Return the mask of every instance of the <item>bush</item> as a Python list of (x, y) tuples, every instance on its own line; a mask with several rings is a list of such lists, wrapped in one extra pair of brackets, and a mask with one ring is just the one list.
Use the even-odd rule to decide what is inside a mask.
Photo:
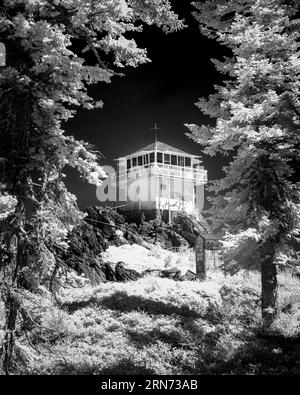
[(291, 369), (297, 370), (297, 348), (291, 347), (287, 341), (297, 338), (299, 331), (299, 322), (300, 316), (298, 303), (300, 296), (299, 280), (283, 273), (279, 275), (280, 298), (279, 302), (280, 313), (274, 325), (273, 334), (282, 337), (280, 343), (270, 337), (260, 337), (258, 330), (260, 326), (260, 307), (259, 303), (260, 283), (258, 274), (244, 273), (228, 278), (215, 270), (207, 282), (176, 282), (172, 280), (149, 276), (130, 283), (107, 283), (95, 288), (88, 286), (78, 289), (62, 289), (57, 305), (47, 293), (33, 296), (28, 293), (24, 296), (25, 306), (31, 304), (36, 326), (30, 329), (28, 334), (35, 349), (24, 339), (20, 339), (20, 361), (24, 361), (23, 372), (34, 374), (206, 374), (238, 372), (245, 374), (272, 372), (288, 372), (284, 365), (288, 359)]

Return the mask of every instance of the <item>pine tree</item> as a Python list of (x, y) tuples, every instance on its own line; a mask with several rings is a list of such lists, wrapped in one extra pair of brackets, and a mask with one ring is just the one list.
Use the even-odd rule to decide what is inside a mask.
[[(18, 317), (22, 312), (22, 300), (20, 290), (25, 288), (35, 292), (41, 282), (50, 287), (58, 270), (57, 250), (67, 248), (66, 235), (83, 217), (76, 204), (76, 199), (66, 188), (64, 181), (64, 167), (69, 166), (77, 169), (82, 177), (91, 184), (99, 185), (105, 176), (99, 162), (97, 153), (86, 143), (66, 134), (63, 128), (65, 122), (75, 115), (77, 108), (94, 109), (102, 107), (102, 103), (94, 101), (88, 94), (88, 85), (99, 83), (108, 83), (127, 66), (135, 67), (149, 61), (146, 50), (138, 48), (134, 39), (127, 37), (142, 31), (143, 24), (159, 26), (167, 33), (183, 28), (183, 24), (172, 10), (169, 0), (22, 0), (3, 0), (0, 6), (0, 40), (6, 47), (6, 66), (0, 69), (0, 156), (1, 174), (0, 205), (1, 291), (6, 310), (6, 333), (1, 354), (2, 370), (8, 374), (14, 346), (14, 333)], [(90, 53), (89, 63), (84, 59), (85, 53)]]
[(299, 128), (300, 124), (300, 60), (299, 53), (300, 21), (296, 19), (299, 8), (299, 1), (277, 0), (211, 0), (193, 3), (198, 10), (194, 13), (203, 34), (225, 46), (233, 53), (222, 61), (214, 60), (215, 67), (228, 78), (224, 85), (216, 87), (216, 93), (211, 95), (208, 100), (200, 99), (197, 105), (204, 114), (216, 119), (214, 126), (188, 125), (190, 137), (205, 147), (203, 152), (212, 156), (218, 152), (231, 158), (228, 166), (224, 168), (225, 176), (212, 184), (212, 217), (215, 229), (222, 229), (225, 234), (223, 241), (225, 266), (233, 271), (242, 268), (260, 268), (262, 288), (262, 313), (265, 325), (269, 327), (276, 315), (277, 289), (277, 270), (276, 259), (280, 251), (299, 230), (299, 190), (295, 170), (299, 166), (300, 144)]

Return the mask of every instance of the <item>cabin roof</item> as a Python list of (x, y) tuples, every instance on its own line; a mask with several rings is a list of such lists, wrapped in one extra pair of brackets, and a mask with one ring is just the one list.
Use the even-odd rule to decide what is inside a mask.
[(122, 157), (130, 157), (141, 154), (141, 153), (146, 152), (152, 152), (156, 150), (158, 151), (165, 152), (173, 152), (178, 154), (185, 155), (192, 157), (200, 157), (192, 154), (190, 154), (163, 142), (159, 141), (157, 141), (157, 143), (154, 142), (140, 149), (133, 153), (127, 155)]
[(156, 148), (156, 150), (164, 152), (165, 151), (170, 151), (172, 152), (185, 154), (189, 155), (189, 154), (179, 149), (160, 141), (157, 141), (157, 147), (155, 142), (154, 142), (146, 146), (135, 152), (136, 154), (147, 151), (154, 151)]

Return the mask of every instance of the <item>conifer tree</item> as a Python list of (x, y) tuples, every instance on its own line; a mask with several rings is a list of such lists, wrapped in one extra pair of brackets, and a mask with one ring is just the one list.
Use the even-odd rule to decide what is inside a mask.
[(297, 17), (300, 2), (291, 0), (209, 0), (194, 3), (197, 10), (195, 16), (204, 35), (217, 41), (231, 51), (232, 57), (226, 57), (223, 61), (213, 60), (217, 70), (228, 77), (224, 84), (216, 87), (216, 93), (211, 95), (208, 100), (200, 99), (197, 105), (203, 113), (215, 119), (213, 126), (187, 125), (190, 131), (189, 136), (205, 147), (204, 152), (212, 156), (218, 152), (231, 158), (228, 166), (224, 168), (225, 176), (212, 184), (212, 217), (215, 229), (222, 229), (225, 234), (223, 241), (225, 266), (233, 270), (241, 268), (260, 268), (262, 288), (262, 313), (265, 325), (269, 326), (276, 315), (277, 287), (277, 269), (276, 260), (280, 251), (299, 232), (299, 190), (295, 170), (299, 164), (300, 144), (300, 62), (299, 51), (300, 23)]
[(142, 30), (144, 25), (156, 25), (167, 33), (181, 29), (183, 24), (172, 10), (170, 0), (2, 0), (0, 6), (0, 40), (6, 47), (6, 66), (0, 68), (0, 162), (1, 168), (0, 203), (1, 293), (6, 309), (5, 337), (1, 353), (2, 371), (8, 374), (14, 346), (14, 333), (18, 317), (22, 312), (21, 290), (25, 288), (35, 292), (41, 282), (49, 286), (58, 270), (56, 256), (57, 249), (67, 249), (66, 235), (83, 217), (76, 204), (76, 197), (69, 193), (64, 182), (64, 167), (69, 166), (77, 169), (80, 175), (91, 184), (99, 185), (105, 175), (99, 163), (97, 153), (86, 143), (66, 134), (64, 130), (64, 123), (74, 116), (77, 108), (94, 109), (101, 107), (102, 102), (96, 102), (88, 95), (88, 85), (99, 83), (108, 83), (127, 66), (135, 67), (149, 61), (146, 50), (139, 48), (132, 36)]

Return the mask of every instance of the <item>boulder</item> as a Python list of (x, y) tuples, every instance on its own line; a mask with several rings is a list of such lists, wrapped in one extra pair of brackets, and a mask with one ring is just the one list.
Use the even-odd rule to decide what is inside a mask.
[(196, 273), (195, 273), (190, 270), (188, 270), (184, 276), (185, 278), (185, 280), (189, 281), (193, 281), (197, 280), (197, 277)]
[(176, 278), (178, 279), (180, 277), (181, 273), (180, 269), (176, 268), (178, 267), (173, 267), (173, 268), (162, 270), (160, 272), (161, 277), (172, 278)]
[(136, 271), (132, 269), (126, 269), (124, 266), (124, 262), (118, 262), (115, 268), (115, 271), (116, 281), (121, 282), (134, 281), (139, 279), (140, 277), (141, 279), (141, 274)]
[(175, 273), (174, 277), (172, 278), (176, 281), (184, 281), (184, 279), (185, 279), (183, 275), (181, 275), (181, 271), (177, 271), (179, 272)]
[(197, 278), (196, 273), (193, 272), (189, 270), (184, 274), (186, 275), (181, 275), (181, 271), (176, 272), (173, 278), (176, 281), (193, 281), (197, 280)]

